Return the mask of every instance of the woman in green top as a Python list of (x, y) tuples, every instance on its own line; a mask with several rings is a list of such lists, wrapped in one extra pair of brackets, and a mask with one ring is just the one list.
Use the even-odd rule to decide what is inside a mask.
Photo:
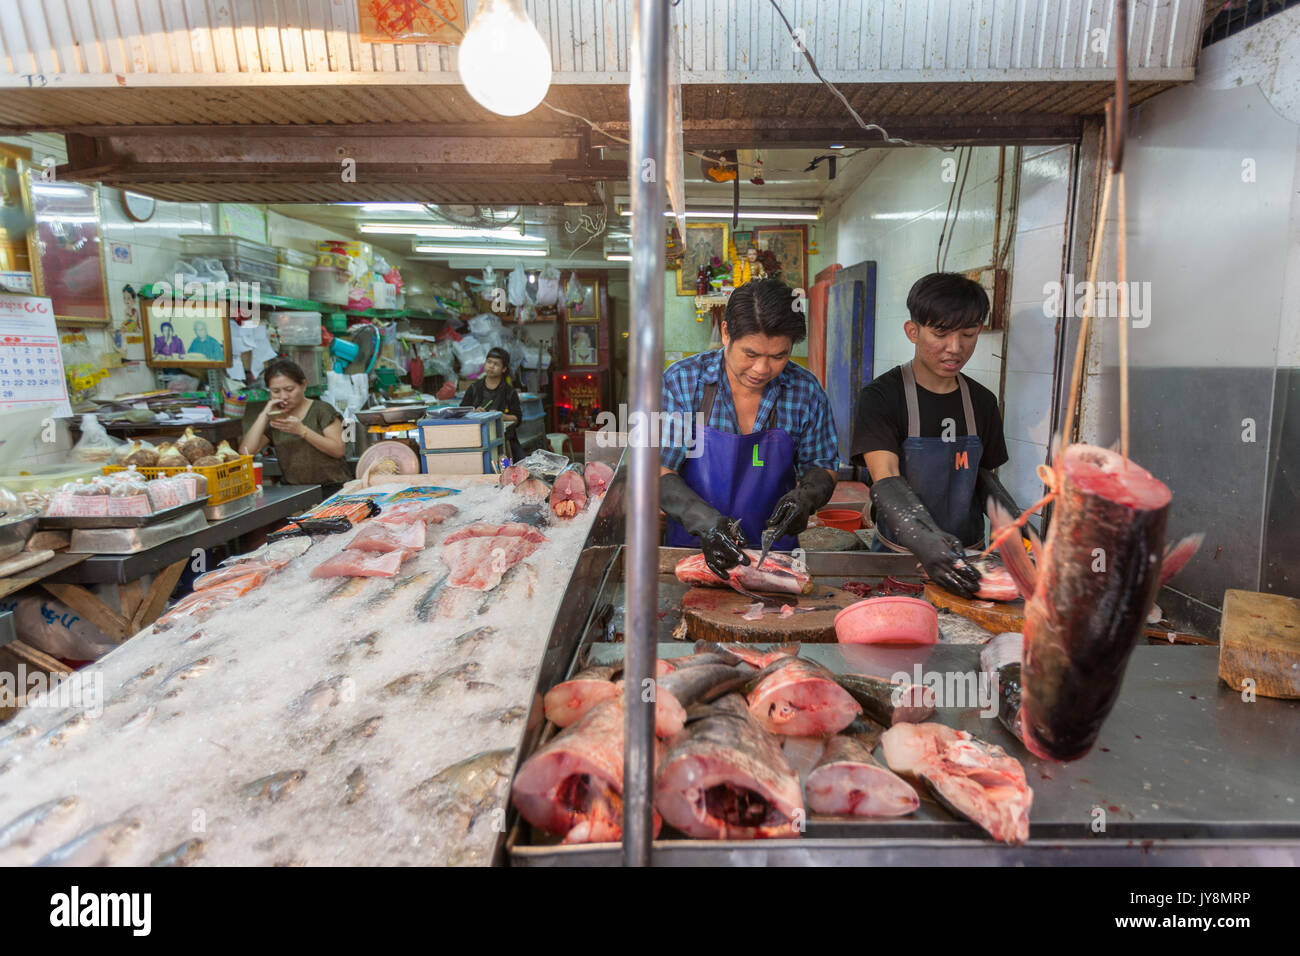
[(271, 395), (271, 401), (260, 409), (249, 408), (244, 416), (245, 433), (240, 445), (240, 454), (253, 455), (259, 453), (269, 444), (274, 446), (285, 484), (296, 485), (321, 484), (327, 496), (353, 477), (344, 459), (345, 451), (340, 413), (327, 403), (307, 398), (305, 394), (306, 375), (297, 364), (282, 358), (269, 363), (265, 371), (265, 380)]

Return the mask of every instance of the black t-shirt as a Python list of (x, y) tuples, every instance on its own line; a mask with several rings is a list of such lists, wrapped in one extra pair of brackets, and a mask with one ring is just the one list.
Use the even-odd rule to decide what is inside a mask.
[[(907, 410), (901, 366), (896, 366), (874, 380), (860, 391), (855, 411), (851, 461), (865, 466), (864, 454), (877, 451), (890, 451), (901, 456), (901, 446), (907, 435)], [(996, 395), (968, 376), (964, 376), (969, 389), (977, 432), (983, 446), (980, 467), (992, 470), (1009, 461)], [(955, 424), (954, 436), (966, 436), (965, 416), (959, 387), (946, 394), (934, 393), (917, 384), (920, 437), (943, 437), (945, 419), (952, 419)]]
[(462, 406), (469, 406), (477, 409), (486, 406), (487, 411), (496, 411), (512, 415), (518, 419), (522, 418), (521, 404), (517, 392), (503, 379), (496, 389), (490, 389), (486, 387), (484, 380), (480, 379), (469, 384), (461, 403)]

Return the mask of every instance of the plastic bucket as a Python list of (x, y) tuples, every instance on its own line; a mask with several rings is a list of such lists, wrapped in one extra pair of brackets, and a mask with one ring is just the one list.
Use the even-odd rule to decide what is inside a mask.
[(862, 528), (862, 512), (851, 509), (824, 509), (816, 512), (816, 516), (823, 526), (835, 528), (851, 532)]

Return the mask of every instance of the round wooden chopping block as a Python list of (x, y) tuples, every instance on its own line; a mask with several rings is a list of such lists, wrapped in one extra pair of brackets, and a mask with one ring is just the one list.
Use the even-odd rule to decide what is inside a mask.
[(926, 582), (923, 596), (937, 607), (946, 608), (970, 620), (995, 634), (1006, 632), (1024, 632), (1025, 601), (1021, 598), (1011, 602), (971, 600), (952, 593), (932, 582)]
[(690, 639), (723, 642), (768, 643), (806, 642), (813, 643), (835, 643), (834, 618), (840, 611), (862, 599), (853, 593), (818, 585), (810, 595), (764, 595), (764, 597), (809, 610), (783, 616), (775, 611), (766, 611), (759, 620), (744, 620), (743, 616), (755, 602), (731, 588), (692, 587), (682, 599), (683, 619)]

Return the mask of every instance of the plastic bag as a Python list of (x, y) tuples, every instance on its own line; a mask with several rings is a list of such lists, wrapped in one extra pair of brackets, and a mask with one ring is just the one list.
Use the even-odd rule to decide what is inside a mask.
[(369, 381), (366, 373), (357, 373), (350, 376), (329, 370), (326, 374), (326, 388), (321, 396), (321, 400), (331, 405), (341, 413), (345, 421), (353, 420), (355, 411), (362, 409), (369, 397)]
[(63, 660), (78, 661), (95, 660), (118, 646), (112, 639), (64, 604), (51, 598), (32, 595), (7, 599), (0, 602), (0, 611), (13, 611), (16, 634), (20, 640), (50, 655)]
[(88, 463), (107, 463), (115, 451), (122, 443), (108, 435), (93, 412), (82, 415), (81, 426), (82, 435), (71, 451), (70, 460)]
[(490, 347), (474, 337), (466, 337), (457, 342), (453, 343), (453, 349), (460, 366), (460, 376), (474, 378), (481, 374)]
[(568, 281), (565, 294), (565, 302), (570, 306), (579, 306), (584, 303), (586, 296), (586, 292), (582, 284), (578, 278), (576, 272), (572, 272)]
[(543, 450), (537, 450), (515, 463), (528, 471), (530, 475), (553, 482), (560, 473), (570, 466), (570, 459), (563, 455)]
[(551, 358), (550, 354), (539, 345), (527, 344), (523, 348), (523, 358), (520, 364), (525, 368), (543, 370), (549, 367)]
[(470, 320), (469, 325), (471, 333), (475, 338), (490, 348), (502, 346), (502, 329), (500, 319), (495, 315), (483, 313)]
[(552, 265), (547, 265), (542, 271), (538, 279), (535, 301), (537, 306), (554, 306), (559, 302), (560, 294), (561, 273)]
[(509, 303), (517, 308), (522, 306), (531, 300), (528, 287), (527, 276), (522, 263), (518, 263), (508, 276), (506, 285), (507, 293), (507, 299)]

